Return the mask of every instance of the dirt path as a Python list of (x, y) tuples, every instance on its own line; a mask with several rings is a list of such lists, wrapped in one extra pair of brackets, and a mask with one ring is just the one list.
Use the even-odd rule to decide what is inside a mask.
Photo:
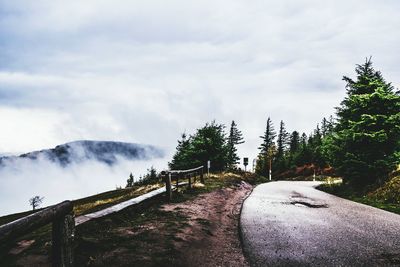
[[(138, 266), (142, 267), (165, 266), (179, 267), (184, 266), (249, 266), (244, 257), (239, 238), (239, 219), (241, 204), (252, 189), (251, 185), (240, 180), (240, 176), (226, 175), (222, 177), (212, 177), (205, 187), (186, 191), (175, 196), (173, 204), (163, 204), (164, 198), (148, 200), (136, 206), (132, 206), (118, 212), (86, 222), (76, 228), (75, 243), (75, 266)], [(8, 254), (6, 263), (0, 260), (0, 266), (50, 266), (49, 257), (51, 248), (50, 243), (50, 235), (38, 236), (41, 242), (33, 242), (33, 246), (13, 256)]]
[(177, 234), (175, 246), (182, 252), (178, 261), (181, 261), (183, 266), (249, 266), (245, 258), (244, 258), (239, 238), (238, 226), (241, 204), (246, 197), (250, 192), (253, 186), (243, 182), (232, 188), (226, 188), (200, 195), (192, 201), (187, 201), (183, 203), (162, 205), (162, 209), (166, 211), (179, 211), (189, 218), (189, 225), (184, 228), (182, 232)]

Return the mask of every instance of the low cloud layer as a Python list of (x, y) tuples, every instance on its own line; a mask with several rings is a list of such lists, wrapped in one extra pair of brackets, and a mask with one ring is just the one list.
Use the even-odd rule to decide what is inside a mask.
[(0, 169), (0, 216), (12, 213), (25, 211), (30, 209), (28, 200), (33, 196), (38, 195), (44, 197), (42, 206), (48, 206), (68, 199), (72, 200), (115, 189), (120, 186), (124, 187), (131, 171), (137, 180), (140, 176), (146, 174), (148, 169), (153, 166), (159, 171), (166, 168), (166, 158), (132, 161), (130, 161), (120, 158), (116, 164), (112, 166), (96, 161), (87, 161), (80, 163), (74, 163), (63, 168), (59, 165), (46, 159), (41, 158), (35, 161), (27, 159), (21, 160), (12, 164), (8, 164)]

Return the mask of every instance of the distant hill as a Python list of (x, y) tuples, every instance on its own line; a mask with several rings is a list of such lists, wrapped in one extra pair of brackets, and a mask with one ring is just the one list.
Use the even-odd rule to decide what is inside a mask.
[(116, 164), (119, 158), (130, 160), (145, 160), (153, 158), (159, 158), (164, 156), (164, 151), (154, 146), (141, 144), (109, 141), (99, 141), (81, 140), (59, 145), (54, 148), (26, 153), (19, 156), (6, 156), (0, 157), (0, 166), (22, 160), (27, 159), (34, 161), (41, 159), (48, 160), (64, 167), (72, 163), (78, 163), (86, 161), (96, 161), (110, 165)]

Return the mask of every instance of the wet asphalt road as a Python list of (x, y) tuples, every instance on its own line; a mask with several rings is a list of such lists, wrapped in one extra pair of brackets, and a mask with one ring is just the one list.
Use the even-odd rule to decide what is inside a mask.
[(258, 185), (244, 203), (240, 220), (244, 249), (252, 266), (400, 266), (400, 216), (395, 214), (333, 196), (315, 189), (318, 182), (298, 182), (281, 181)]

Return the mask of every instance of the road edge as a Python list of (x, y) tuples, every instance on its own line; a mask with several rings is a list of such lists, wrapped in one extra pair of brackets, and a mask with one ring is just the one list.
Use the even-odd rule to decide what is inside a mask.
[(259, 186), (260, 185), (255, 185), (257, 186), (254, 186), (244, 199), (241, 204), (240, 210), (238, 218), (238, 229), (240, 245), (241, 245), (243, 254), (250, 266), (254, 266), (254, 265), (251, 259), (250, 254), (247, 248), (245, 245), (243, 237), (243, 233), (242, 228), (241, 221), (243, 206), (245, 202), (250, 196), (253, 192), (255, 188)]

